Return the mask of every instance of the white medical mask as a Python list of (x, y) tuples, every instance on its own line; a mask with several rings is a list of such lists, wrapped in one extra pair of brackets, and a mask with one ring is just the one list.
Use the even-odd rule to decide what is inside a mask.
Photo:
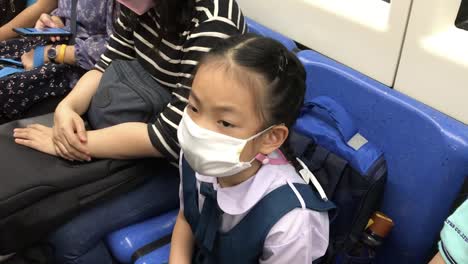
[(216, 177), (224, 177), (231, 176), (251, 167), (251, 163), (255, 160), (255, 157), (251, 160), (247, 162), (240, 161), (240, 156), (247, 142), (256, 138), (271, 128), (271, 127), (246, 139), (240, 139), (232, 137), (203, 128), (197, 125), (190, 117), (185, 110), (178, 129), (178, 139), (183, 152), (184, 157), (193, 170), (202, 175)]

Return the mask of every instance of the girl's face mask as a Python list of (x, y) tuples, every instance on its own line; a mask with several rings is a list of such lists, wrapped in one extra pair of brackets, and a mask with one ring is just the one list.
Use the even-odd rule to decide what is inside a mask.
[(251, 167), (251, 163), (256, 159), (254, 158), (247, 162), (240, 161), (240, 156), (247, 142), (256, 138), (271, 128), (271, 127), (246, 139), (239, 139), (215, 132), (201, 127), (196, 124), (184, 110), (184, 113), (178, 129), (178, 139), (184, 154), (184, 157), (190, 165), (194, 171), (205, 176), (220, 177), (224, 177), (231, 176)]
[(145, 13), (155, 5), (154, 0), (118, 0), (119, 3), (125, 6), (135, 13), (139, 15), (143, 15)]

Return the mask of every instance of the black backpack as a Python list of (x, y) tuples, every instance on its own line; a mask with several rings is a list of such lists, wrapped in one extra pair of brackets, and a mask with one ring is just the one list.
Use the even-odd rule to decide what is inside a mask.
[(59, 226), (65, 223), (87, 208), (103, 201), (132, 190), (155, 175), (155, 171), (162, 173), (174, 174), (175, 170), (166, 160), (160, 159), (121, 160), (99, 159), (84, 163), (67, 161), (18, 145), (14, 141), (12, 134), (13, 129), (17, 127), (23, 127), (31, 123), (51, 124), (53, 114), (28, 119), (25, 119), (0, 126), (0, 178), (2, 182), (0, 186), (0, 256), (23, 250), (33, 245)]
[(379, 207), (383, 196), (387, 173), (386, 163), (382, 152), (360, 134), (354, 125), (351, 117), (338, 103), (327, 97), (316, 97), (306, 104), (291, 136), (291, 142), (294, 154), (301, 159), (315, 176), (329, 199), (337, 205), (337, 210), (330, 223), (330, 241), (328, 250), (321, 263), (354, 263), (358, 260), (362, 263), (371, 263), (375, 256), (370, 256), (363, 262), (363, 256), (357, 256), (352, 252), (358, 247), (360, 238), (368, 223), (370, 217)]
[(12, 19), (26, 8), (27, 1), (25, 0), (0, 0), (0, 26), (2, 26), (6, 24)]

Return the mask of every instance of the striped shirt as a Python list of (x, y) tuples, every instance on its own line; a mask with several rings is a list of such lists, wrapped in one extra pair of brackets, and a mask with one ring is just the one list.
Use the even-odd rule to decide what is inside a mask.
[[(141, 64), (153, 77), (157, 81), (171, 92), (172, 96), (171, 101), (159, 115), (154, 123), (148, 125), (148, 132), (153, 146), (164, 156), (172, 161), (178, 160), (180, 149), (177, 139), (177, 129), (191, 89), (187, 85), (192, 78), (192, 74), (201, 56), (207, 52), (216, 44), (216, 40), (223, 39), (246, 31), (246, 24), (241, 11), (235, 0), (195, 0), (196, 13), (191, 21), (190, 31), (181, 32), (182, 37), (175, 41), (162, 40), (158, 42), (158, 31), (160, 27), (158, 21), (159, 15), (152, 10), (138, 17), (138, 23), (132, 26), (127, 15), (128, 9), (123, 7), (114, 26), (114, 32), (109, 41), (106, 52), (101, 56), (100, 60), (96, 65), (96, 69), (104, 71), (114, 59), (129, 60), (137, 59)], [(154, 43), (162, 43), (156, 49)]]

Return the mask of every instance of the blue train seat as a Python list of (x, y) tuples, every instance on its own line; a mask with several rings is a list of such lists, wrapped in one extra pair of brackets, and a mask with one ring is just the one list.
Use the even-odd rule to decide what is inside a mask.
[[(107, 236), (107, 244), (112, 254), (119, 263), (132, 263), (132, 255), (139, 249), (160, 238), (172, 233), (178, 213), (178, 210), (174, 210), (165, 214), (125, 228), (119, 230), (112, 233)], [(170, 249), (170, 245), (166, 245), (138, 259), (135, 263), (155, 264), (159, 264), (168, 262)]]
[[(385, 153), (389, 171), (382, 211), (390, 216), (395, 222), (395, 227), (379, 253), (378, 263), (424, 263), (433, 243), (438, 237), (439, 232), (454, 200), (468, 174), (468, 126), (457, 121), (366, 76), (352, 69), (313, 51), (300, 51), (298, 55), (306, 67), (308, 75), (306, 97), (310, 98), (322, 95), (330, 96), (344, 106), (353, 116), (362, 133)], [(131, 254), (137, 249), (154, 240), (157, 229), (171, 227), (166, 230), (172, 230), (176, 212), (171, 212), (173, 220), (167, 221), (158, 217), (113, 233), (108, 238), (108, 244), (115, 257), (122, 263), (130, 263)], [(291, 40), (247, 18), (249, 31), (279, 40), (291, 50), (297, 50), (296, 44)], [(147, 255), (136, 262), (140, 264), (159, 263), (158, 260), (167, 258), (169, 254), (169, 246)]]
[(245, 18), (248, 26), (248, 32), (253, 33), (274, 39), (280, 42), (289, 50), (293, 51), (297, 51), (299, 49), (298, 48), (295, 42), (291, 39), (262, 25), (249, 18)]
[(384, 152), (388, 165), (388, 178), (382, 210), (394, 220), (395, 227), (379, 253), (378, 263), (427, 263), (427, 257), (434, 242), (438, 238), (443, 222), (448, 215), (452, 204), (468, 175), (468, 126), (457, 121), (370, 78), (313, 51), (301, 51), (298, 55), (306, 67), (308, 76), (306, 99), (322, 95), (331, 97), (343, 105), (354, 118), (357, 125), (365, 136)]

